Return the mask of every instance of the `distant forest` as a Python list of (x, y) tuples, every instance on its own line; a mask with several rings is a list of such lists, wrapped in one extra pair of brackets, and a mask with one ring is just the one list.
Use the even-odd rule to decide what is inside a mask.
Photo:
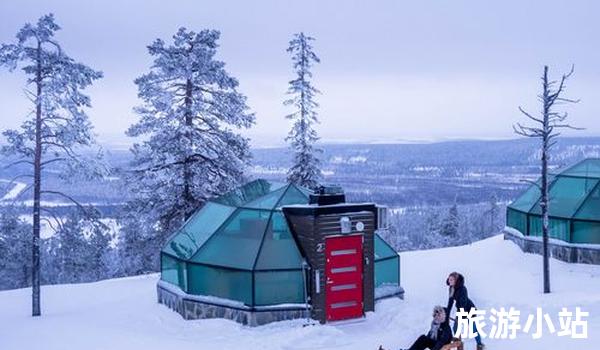
[[(537, 178), (539, 170), (535, 141), (522, 139), (501, 141), (458, 141), (424, 144), (367, 144), (321, 145), (323, 152), (321, 156), (325, 183), (342, 185), (350, 202), (372, 202), (390, 207), (389, 223), (391, 229), (384, 233), (385, 239), (400, 251), (467, 244), (498, 233), (504, 226), (506, 205), (528, 186), (521, 180)], [(81, 203), (93, 203), (108, 227), (82, 227), (73, 219), (60, 231), (63, 236), (70, 236), (71, 246), (56, 245), (56, 239), (44, 238), (43, 263), (44, 283), (62, 283), (87, 281), (152, 271), (153, 268), (141, 270), (135, 266), (154, 266), (154, 255), (135, 254), (137, 260), (128, 265), (119, 263), (121, 253), (118, 242), (130, 230), (138, 230), (136, 226), (121, 226), (113, 224), (122, 216), (124, 205), (132, 197), (119, 173), (131, 160), (131, 153), (127, 150), (112, 149), (108, 145), (105, 158), (113, 171), (113, 175), (101, 181), (90, 181), (83, 179), (72, 179), (66, 183), (57, 172), (48, 171), (45, 180), (49, 187), (68, 190)], [(290, 157), (287, 149), (280, 148), (252, 149), (253, 157), (247, 178), (263, 178), (283, 182)], [(600, 138), (564, 138), (559, 141), (551, 160), (552, 169), (561, 168), (587, 157), (600, 157)], [(20, 198), (27, 200), (0, 200), (1, 227), (25, 238), (30, 234), (30, 224), (14, 221), (15, 216), (31, 216), (30, 194), (24, 192)], [(98, 256), (95, 260), (81, 259), (99, 266), (93, 267), (71, 263), (72, 270), (56, 270), (56, 261), (67, 257), (67, 250), (76, 252), (76, 256)], [(46, 200), (55, 214), (68, 219), (78, 211), (61, 197), (48, 196)], [(0, 199), (13, 189), (15, 184), (9, 182), (21, 170), (18, 165), (10, 168), (0, 167)], [(0, 289), (21, 287), (28, 284), (25, 272), (29, 265), (30, 256), (16, 256), (13, 263), (25, 266), (23, 277), (0, 282)], [(75, 239), (73, 235), (83, 231), (97, 238), (95, 242)], [(3, 158), (0, 164), (8, 164), (11, 159)], [(28, 178), (16, 180), (29, 185)], [(29, 251), (27, 245), (19, 251)], [(84, 269), (93, 273), (83, 274)]]

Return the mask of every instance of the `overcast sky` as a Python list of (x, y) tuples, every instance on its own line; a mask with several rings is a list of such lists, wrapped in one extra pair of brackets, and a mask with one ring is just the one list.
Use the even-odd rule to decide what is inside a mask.
[[(575, 65), (575, 73), (568, 85), (568, 97), (582, 99), (577, 106), (568, 106), (573, 123), (588, 129), (576, 135), (600, 135), (600, 20), (600, 4), (596, 1), (526, 1), (522, 0), (486, 1), (276, 1), (141, 1), (39, 1), (1, 0), (0, 5), (0, 43), (12, 42), (16, 33), (25, 22), (34, 22), (43, 14), (53, 12), (62, 29), (57, 36), (66, 52), (76, 59), (104, 72), (105, 77), (88, 90), (94, 106), (89, 112), (101, 142), (125, 144), (131, 141), (122, 133), (136, 118), (131, 109), (139, 102), (133, 80), (148, 70), (151, 61), (145, 46), (157, 38), (168, 40), (181, 25), (196, 31), (206, 28), (218, 29), (222, 32), (218, 57), (225, 62), (227, 70), (240, 81), (240, 91), (247, 95), (249, 105), (256, 114), (257, 124), (247, 133), (255, 146), (281, 145), (290, 126), (283, 116), (290, 111), (282, 105), (289, 80), (293, 78), (290, 59), (285, 50), (292, 34), (302, 30), (316, 38), (315, 49), (323, 62), (314, 69), (314, 83), (323, 93), (319, 98), (321, 123), (317, 129), (324, 142), (362, 141), (371, 142), (465, 138), (514, 138), (511, 125), (521, 119), (517, 108), (520, 104), (536, 113), (539, 109), (536, 99), (543, 65), (547, 63), (555, 76)], [(20, 125), (29, 108), (22, 91), (25, 77), (20, 73), (9, 73), (4, 68), (0, 72), (0, 129)]]

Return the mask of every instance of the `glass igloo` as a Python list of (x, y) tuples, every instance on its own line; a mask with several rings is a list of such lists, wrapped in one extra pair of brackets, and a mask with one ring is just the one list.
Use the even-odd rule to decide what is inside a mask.
[[(553, 238), (572, 243), (583, 243), (600, 244), (600, 159), (586, 159), (549, 177), (549, 196), (550, 200), (549, 207), (549, 236)], [(527, 236), (542, 236), (542, 226), (540, 202), (541, 195), (538, 186), (532, 185), (518, 198), (507, 207), (507, 226), (517, 230)]]
[[(161, 251), (161, 280), (177, 287), (187, 294), (214, 297), (214, 302), (221, 304), (232, 301), (243, 303), (246, 307), (258, 307), (282, 304), (305, 304), (304, 274), (302, 266), (303, 259), (281, 210), (282, 206), (296, 204), (308, 204), (310, 190), (291, 184), (277, 183), (259, 179), (242, 186), (235, 190), (208, 202), (190, 218), (178, 231), (173, 234)], [(375, 245), (376, 285), (399, 284), (399, 256), (377, 235)]]

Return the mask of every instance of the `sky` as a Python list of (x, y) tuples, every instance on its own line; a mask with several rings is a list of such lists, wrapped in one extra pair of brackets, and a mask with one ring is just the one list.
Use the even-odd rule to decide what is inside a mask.
[[(323, 93), (318, 97), (320, 124), (316, 126), (322, 142), (401, 142), (475, 138), (482, 139), (513, 138), (512, 124), (526, 119), (517, 111), (519, 105), (534, 113), (539, 113), (540, 77), (545, 64), (549, 65), (551, 75), (557, 78), (575, 64), (575, 72), (569, 82), (566, 96), (582, 100), (576, 105), (562, 106), (570, 113), (571, 123), (587, 129), (564, 133), (573, 136), (600, 136), (600, 90), (596, 84), (600, 80), (599, 1), (538, 1), (508, 0), (491, 2), (455, 0), (451, 1), (201, 1), (197, 0), (59, 1), (1, 0), (0, 5), (0, 43), (13, 42), (15, 34), (27, 22), (35, 22), (41, 15), (52, 12), (63, 29), (56, 35), (65, 51), (75, 59), (104, 72), (104, 78), (87, 89), (94, 107), (88, 111), (100, 142), (126, 146), (132, 142), (123, 132), (138, 119), (131, 109), (140, 103), (133, 80), (148, 71), (151, 63), (146, 46), (158, 37), (168, 41), (181, 25), (195, 31), (210, 28), (222, 31), (217, 58), (226, 63), (226, 69), (240, 81), (239, 90), (247, 96), (250, 109), (256, 113), (256, 126), (243, 132), (257, 148), (282, 145), (291, 124), (284, 117), (291, 110), (283, 105), (288, 81), (294, 78), (290, 58), (285, 50), (293, 33), (302, 31), (316, 38), (314, 48), (322, 62), (314, 68), (314, 85)], [(30, 108), (23, 93), (24, 77), (20, 72), (9, 73), (3, 67), (0, 71), (0, 129), (13, 128), (21, 124)]]

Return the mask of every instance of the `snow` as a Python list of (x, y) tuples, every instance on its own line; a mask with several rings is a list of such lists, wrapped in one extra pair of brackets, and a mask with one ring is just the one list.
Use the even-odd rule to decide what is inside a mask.
[[(53, 236), (58, 225), (55, 218), (50, 216), (46, 216), (42, 215), (40, 223), (40, 237), (43, 239), (47, 239)], [(112, 237), (110, 243), (112, 247), (116, 247), (119, 238), (120, 226), (115, 218), (103, 218), (98, 221), (108, 226), (110, 233)], [(33, 224), (33, 219), (32, 215), (26, 214), (22, 214), (24, 215), (19, 215), (19, 219), (24, 221), (30, 224)], [(86, 237), (90, 237), (90, 232), (89, 229), (82, 232)], [(64, 217), (57, 217), (61, 220), (67, 219)], [(54, 227), (54, 228), (49, 225), (48, 221), (50, 221)]]
[(352, 156), (345, 158), (341, 156), (332, 156), (330, 159), (330, 163), (335, 164), (347, 164), (351, 165), (360, 164), (366, 163), (368, 160), (368, 158), (364, 156), (360, 155), (356, 156)]
[[(0, 197), (0, 201), (6, 201), (15, 199), (27, 186), (27, 184), (19, 182), (14, 182), (14, 186), (1, 198)], [(3, 182), (7, 182), (9, 181), (1, 180)]]
[[(46, 239), (52, 237), (55, 232), (49, 224), (47, 220), (49, 220), (56, 228), (56, 224), (55, 219), (49, 216), (41, 216), (40, 225), (40, 235), (42, 239)], [(33, 222), (33, 216), (29, 214), (19, 215), (19, 219), (30, 224), (34, 223)]]
[(375, 297), (376, 299), (385, 298), (390, 296), (397, 295), (402, 292), (403, 292), (403, 289), (396, 284), (384, 284), (374, 289), (376, 290), (375, 291)]
[[(589, 313), (589, 339), (574, 339), (548, 334), (536, 341), (530, 335), (520, 332), (515, 340), (484, 340), (489, 349), (534, 349), (554, 350), (579, 348), (598, 349), (600, 322), (600, 266), (569, 264), (555, 260), (551, 261), (553, 294), (541, 295), (541, 256), (524, 253), (510, 241), (504, 241), (500, 235), (466, 246), (402, 253), (402, 284), (406, 291), (405, 300), (391, 299), (378, 302), (375, 313), (369, 313), (363, 321), (325, 325), (314, 325), (303, 327), (305, 320), (284, 321), (253, 328), (222, 319), (185, 321), (176, 313), (156, 302), (156, 285), (159, 275), (152, 275), (103, 281), (89, 284), (44, 286), (42, 290), (43, 317), (30, 318), (30, 289), (24, 289), (0, 292), (0, 349), (125, 349), (129, 350), (200, 349), (204, 350), (245, 349), (285, 350), (302, 349), (337, 349), (376, 350), (380, 344), (390, 350), (408, 346), (417, 336), (426, 331), (429, 325), (431, 308), (436, 304), (445, 304), (447, 297), (445, 278), (453, 269), (464, 273), (471, 297), (478, 307), (488, 310), (492, 307), (516, 307), (524, 315), (532, 313), (538, 306), (555, 318), (560, 308), (580, 306)], [(465, 349), (475, 349), (474, 340), (468, 340)]]
[(414, 166), (416, 167), (412, 167), (411, 170), (417, 172), (440, 172), (442, 169), (440, 167), (434, 166)]
[(166, 282), (159, 280), (158, 283), (160, 287), (165, 289), (177, 295), (181, 298), (189, 299), (189, 300), (216, 305), (221, 305), (233, 308), (241, 309), (245, 308), (245, 304), (243, 302), (226, 299), (214, 296), (201, 296), (191, 295), (186, 293), (178, 287)]
[[(41, 200), (39, 204), (43, 207), (67, 207), (74, 206), (74, 203), (69, 201), (47, 201)], [(93, 206), (101, 206), (110, 205), (114, 206), (123, 205), (123, 202), (85, 202), (81, 204)], [(29, 207), (32, 207), (34, 203), (33, 200), (26, 200), (24, 201), (19, 201), (19, 204)]]
[(287, 169), (282, 167), (265, 167), (260, 165), (256, 165), (252, 167), (251, 171), (253, 174), (270, 175), (283, 175), (287, 173)]

